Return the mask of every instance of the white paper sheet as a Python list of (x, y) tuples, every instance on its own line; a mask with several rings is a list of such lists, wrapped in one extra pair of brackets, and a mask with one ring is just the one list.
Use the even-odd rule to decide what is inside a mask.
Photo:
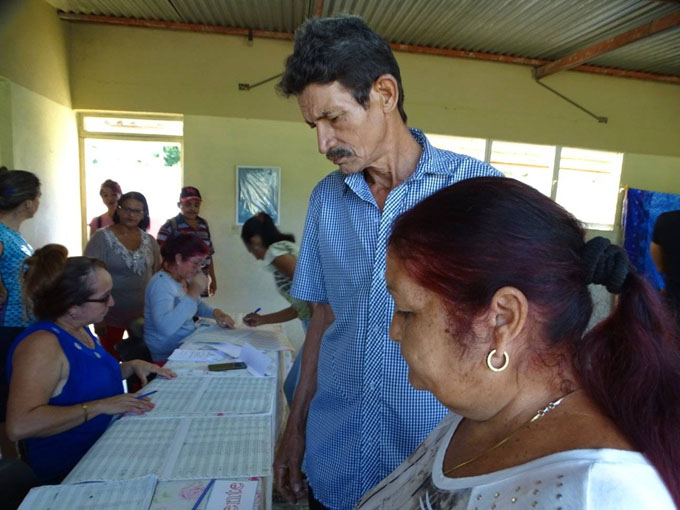
[(247, 343), (241, 348), (240, 359), (247, 364), (248, 370), (253, 376), (259, 377), (263, 377), (266, 375), (273, 375), (275, 367), (269, 358), (258, 350), (248, 343)]
[(224, 510), (228, 508), (230, 510), (251, 510), (254, 508), (258, 481), (216, 480), (211, 490), (210, 496), (205, 510)]
[(210, 344), (212, 348), (220, 351), (224, 353), (233, 358), (239, 358), (241, 350), (241, 346), (239, 346), (226, 342), (216, 343)]
[(225, 359), (224, 353), (212, 349), (198, 350), (187, 349), (181, 348), (183, 349), (176, 349), (167, 360), (173, 361), (188, 362), (217, 362)]
[(287, 350), (293, 350), (290, 342), (279, 333), (261, 328), (239, 328), (231, 329), (221, 328), (217, 326), (200, 327), (185, 340), (193, 343), (200, 342), (213, 342), (222, 343), (227, 342), (241, 346), (248, 342), (257, 349), (274, 351)]
[(276, 380), (272, 378), (255, 379), (251, 377), (239, 378), (226, 378), (180, 373), (176, 379), (165, 379), (157, 378), (144, 388), (144, 392), (156, 390), (155, 394), (149, 397), (155, 405), (154, 409), (146, 413), (149, 417), (160, 416), (178, 416), (190, 414), (252, 414), (269, 413), (273, 409), (276, 389)]
[(224, 478), (247, 475), (252, 476), (271, 476), (271, 440), (271, 417), (265, 415), (255, 416), (200, 417), (191, 419), (190, 425), (182, 444), (181, 451), (173, 468), (167, 472), (167, 479), (191, 479)]
[(66, 484), (89, 481), (126, 480), (151, 474), (159, 476), (165, 464), (170, 449), (178, 436), (181, 421), (177, 419), (123, 418), (112, 424), (103, 436), (97, 441), (65, 479)]
[(162, 418), (124, 418), (114, 423), (89, 451), (67, 477), (64, 483), (75, 483), (88, 481), (125, 480), (151, 474), (163, 480), (227, 478), (246, 476), (270, 476), (272, 459), (272, 425), (273, 415), (265, 415)]
[(156, 476), (145, 476), (145, 477), (124, 481), (101, 482), (72, 485), (43, 486), (32, 489), (22, 503), (18, 510), (117, 510), (121, 509), (132, 510), (148, 510), (152, 500), (157, 481)]

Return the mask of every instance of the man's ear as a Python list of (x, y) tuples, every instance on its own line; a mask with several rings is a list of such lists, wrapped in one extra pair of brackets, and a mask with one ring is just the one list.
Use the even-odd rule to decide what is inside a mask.
[(376, 79), (373, 85), (372, 90), (373, 94), (371, 100), (380, 100), (380, 106), (385, 113), (391, 112), (397, 108), (399, 96), (399, 89), (397, 81), (391, 74), (383, 74)]
[(524, 328), (528, 313), (528, 301), (525, 295), (518, 288), (508, 286), (500, 289), (496, 292), (492, 298), (487, 319), (487, 325), (490, 326), (493, 332), (492, 339), (493, 343), (491, 348), (496, 349), (498, 353), (506, 352), (511, 353), (515, 350), (517, 345), (515, 341), (520, 335)]

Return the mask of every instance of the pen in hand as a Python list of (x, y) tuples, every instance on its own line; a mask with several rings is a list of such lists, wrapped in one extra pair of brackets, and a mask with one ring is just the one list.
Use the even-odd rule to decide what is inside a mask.
[(157, 393), (158, 390), (155, 390), (138, 396), (136, 396), (136, 399), (141, 399), (149, 396), (155, 393)]
[(251, 327), (255, 325), (254, 322), (257, 315), (261, 310), (261, 307), (259, 307), (252, 312), (248, 314), (243, 318), (243, 322), (247, 325), (251, 326)]

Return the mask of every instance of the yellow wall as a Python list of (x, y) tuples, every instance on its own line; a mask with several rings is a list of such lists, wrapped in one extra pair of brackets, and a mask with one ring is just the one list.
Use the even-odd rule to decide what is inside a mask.
[(0, 163), (12, 168), (23, 169), (33, 172), (41, 179), (43, 196), (37, 216), (22, 225), (22, 232), (30, 243), (36, 248), (50, 242), (58, 242), (67, 246), (72, 254), (81, 254), (81, 241), (80, 226), (80, 194), (77, 135), (74, 112), (71, 108), (67, 45), (69, 25), (58, 19), (54, 10), (41, 0), (14, 0), (2, 3), (0, 11), (0, 76), (5, 77), (0, 82)]
[[(262, 307), (264, 312), (273, 312), (289, 305), (277, 294), (271, 274), (247, 252), (240, 238), (240, 227), (235, 226), (235, 165), (281, 166), (281, 231), (292, 233), (300, 240), (309, 196), (313, 187), (332, 167), (328, 161), (314, 150), (316, 139), (315, 133), (302, 123), (292, 122), (234, 119), (219, 117), (187, 115), (185, 119), (184, 182), (199, 187), (204, 198), (201, 213), (209, 221), (216, 252), (215, 260), (218, 292), (211, 302), (227, 311), (242, 312)], [(295, 320), (285, 326), (290, 338), (297, 341), (303, 339), (300, 327)]]
[[(398, 53), (406, 95), (406, 108), (411, 124), (432, 132), (650, 154), (680, 156), (680, 88), (674, 85), (572, 72), (566, 72), (547, 78), (545, 82), (600, 115), (609, 116), (609, 123), (601, 124), (535, 83), (529, 67), (450, 58)], [(237, 91), (238, 82), (254, 83), (279, 73), (292, 47), (291, 42), (259, 39), (250, 44), (242, 37), (74, 23), (72, 27), (71, 79), (74, 108), (172, 112), (229, 117), (300, 121), (295, 102), (283, 100), (274, 93), (272, 82), (247, 92)]]
[(81, 215), (79, 182), (78, 143), (74, 112), (69, 108), (16, 84), (11, 85), (12, 106), (13, 156), (13, 167), (31, 171), (41, 179), (42, 198), (38, 214), (22, 226), (22, 232), (31, 245), (36, 248), (48, 243), (57, 242), (66, 246), (72, 255), (81, 255), (80, 219)]
[(60, 104), (71, 107), (70, 85), (68, 79), (68, 24), (59, 20), (55, 10), (42, 0), (4, 0), (0, 5), (0, 75), (8, 78), (15, 83), (27, 88)]

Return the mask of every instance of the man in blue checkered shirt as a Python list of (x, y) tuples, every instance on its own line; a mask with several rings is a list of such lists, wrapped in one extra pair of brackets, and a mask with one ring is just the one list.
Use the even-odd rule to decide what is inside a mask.
[(434, 192), (465, 178), (501, 174), (483, 162), (432, 147), (421, 131), (407, 128), (399, 67), (387, 42), (374, 33), (361, 18), (349, 15), (323, 19), (309, 19), (297, 30), (293, 54), (288, 57), (279, 89), (285, 96), (296, 96), (304, 121), (317, 132), (319, 151), (340, 168), (318, 183), (311, 196), (292, 292), (295, 297), (313, 303), (313, 313), (303, 350), (300, 380), (274, 464), (277, 490), (292, 501), (304, 495), (301, 470), (302, 456), (309, 484), (310, 508), (351, 509), (360, 497), (401, 463), (429, 433), (447, 412), (430, 393), (415, 391), (407, 381), (407, 368), (397, 344), (388, 339), (394, 305), (386, 289), (384, 275), (387, 243), (394, 218)]

